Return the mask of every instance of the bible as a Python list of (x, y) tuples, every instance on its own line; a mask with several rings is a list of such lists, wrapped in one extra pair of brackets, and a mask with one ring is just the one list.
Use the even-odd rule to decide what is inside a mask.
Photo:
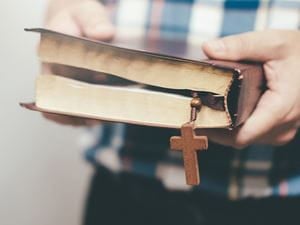
[[(82, 38), (67, 35), (44, 29), (27, 29), (27, 31), (40, 33), (41, 37), (38, 54), (40, 59), (43, 63), (48, 63), (69, 66), (99, 72), (110, 78), (116, 78), (120, 83), (125, 82), (129, 85), (113, 85), (103, 82), (92, 82), (83, 76), (79, 79), (75, 76), (65, 76), (61, 74), (43, 74), (37, 77), (36, 84), (36, 96), (35, 103), (21, 105), (29, 109), (43, 112), (96, 119), (107, 121), (128, 123), (151, 126), (181, 129), (191, 141), (187, 142), (175, 136), (171, 140), (171, 146), (177, 150), (189, 149), (193, 151), (199, 146), (205, 149), (207, 140), (202, 138), (200, 145), (196, 143), (191, 146), (187, 146), (182, 143), (193, 143), (193, 130), (199, 128), (225, 128), (232, 129), (241, 125), (250, 116), (265, 88), (265, 84), (262, 67), (258, 64), (210, 60), (198, 60), (166, 54), (160, 54), (146, 50), (128, 48), (109, 43), (98, 42)], [(187, 184), (199, 184), (199, 175), (193, 174), (198, 167), (192, 167), (187, 175)], [(197, 163), (194, 155), (190, 155), (194, 160), (193, 164)]]

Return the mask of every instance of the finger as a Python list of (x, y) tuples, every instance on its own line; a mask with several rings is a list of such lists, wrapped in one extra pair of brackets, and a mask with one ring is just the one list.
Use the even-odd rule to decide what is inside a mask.
[(279, 145), (283, 145), (287, 143), (293, 139), (297, 132), (297, 127), (295, 127), (295, 125), (293, 121), (292, 122), (286, 123), (283, 124), (273, 129), (268, 132), (258, 140), (257, 141), (256, 143), (262, 144)]
[(81, 36), (81, 32), (80, 28), (74, 20), (71, 15), (71, 14), (66, 11), (61, 11), (63, 12), (58, 13), (55, 17), (48, 21), (45, 25), (46, 28), (54, 31), (64, 33), (70, 35), (77, 36)]
[(78, 24), (84, 36), (90, 38), (99, 40), (108, 41), (112, 39), (114, 35), (115, 31), (113, 26), (109, 20), (105, 8), (101, 4), (96, 1), (88, 1), (75, 7), (72, 12), (73, 17)]
[(211, 58), (226, 60), (242, 60), (265, 61), (279, 58), (285, 53), (284, 48), (286, 36), (284, 39), (282, 32), (273, 30), (268, 31), (258, 32), (251, 32), (238, 35), (229, 36), (224, 38), (207, 42), (203, 45), (203, 49), (206, 55)]
[(267, 136), (262, 137), (261, 140), (258, 140), (257, 143), (262, 144), (268, 144), (276, 146), (281, 146), (286, 144), (293, 140), (297, 132), (297, 129), (295, 128), (291, 128), (287, 129), (276, 129), (276, 131), (266, 135)]
[(78, 126), (82, 125), (81, 121), (79, 120), (75, 117), (59, 115), (56, 114), (46, 113), (41, 114), (47, 119), (62, 125), (67, 125)]
[(77, 127), (82, 126), (92, 126), (99, 125), (100, 123), (100, 121), (98, 120), (82, 118), (78, 117), (70, 116), (60, 115), (49, 113), (43, 113), (42, 115), (47, 119), (62, 125), (69, 125)]
[[(240, 128), (236, 128), (236, 130), (230, 131), (232, 130), (220, 129), (206, 129), (196, 130), (197, 135), (204, 135), (208, 136), (209, 140), (215, 143), (236, 148), (237, 149), (242, 149), (248, 146), (250, 143), (240, 143), (242, 142), (237, 141), (237, 137)], [(291, 123), (288, 125), (281, 126), (275, 129), (263, 136), (259, 139), (254, 142), (256, 143), (251, 143), (252, 144), (267, 144), (271, 145), (278, 146), (284, 145), (293, 140), (298, 130), (298, 129)]]
[(255, 110), (252, 114), (246, 121), (244, 125), (241, 128), (237, 135), (236, 142), (240, 145), (247, 145), (253, 142), (263, 136), (270, 131), (275, 127), (280, 125), (285, 122), (285, 118), (290, 111), (289, 101), (283, 98), (281, 94), (274, 91), (267, 90), (261, 98)]

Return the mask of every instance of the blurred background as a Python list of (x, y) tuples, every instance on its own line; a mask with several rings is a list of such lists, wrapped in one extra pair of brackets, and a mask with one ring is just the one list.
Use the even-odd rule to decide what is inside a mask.
[(1, 2), (0, 13), (1, 17), (0, 24), (1, 31), (0, 42), (1, 49), (0, 54), (0, 101), (1, 105), (0, 110), (0, 216), (0, 225), (27, 225), (40, 224), (44, 225), (63, 224), (80, 224), (82, 210), (91, 169), (82, 159), (82, 154), (80, 144), (83, 140), (78, 138), (83, 130), (60, 126), (45, 120), (38, 113), (27, 111), (19, 107), (18, 103), (32, 101), (34, 96), (34, 81), (39, 72), (39, 66), (35, 51), (39, 35), (23, 32), (24, 27), (41, 27), (46, 0), (12, 0)]

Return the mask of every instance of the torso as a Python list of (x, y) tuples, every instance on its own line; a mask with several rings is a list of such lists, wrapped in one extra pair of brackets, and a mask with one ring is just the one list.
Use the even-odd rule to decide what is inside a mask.
[[(233, 0), (229, 1), (189, 0), (105, 0), (106, 4), (111, 13), (114, 22), (117, 28), (116, 42), (132, 47), (149, 49), (153, 51), (166, 52), (171, 48), (178, 55), (186, 55), (194, 58), (201, 57), (201, 45), (204, 41), (218, 37), (256, 30), (271, 28), (299, 29), (300, 22), (300, 1), (241, 1)], [(211, 144), (208, 152), (202, 153), (200, 158), (202, 179), (202, 185), (196, 188), (208, 190), (217, 194), (226, 195), (233, 199), (255, 196), (261, 197), (272, 195), (284, 196), (294, 194), (300, 195), (300, 189), (297, 184), (300, 183), (300, 152), (296, 148), (300, 146), (299, 134), (291, 144), (275, 150), (272, 146), (252, 146), (242, 151), (235, 150), (227, 147)], [(107, 123), (95, 132), (101, 131), (102, 135), (97, 135), (97, 140), (87, 153), (87, 158), (94, 163), (102, 163), (114, 170), (123, 170), (159, 178), (167, 187), (175, 189), (189, 189), (185, 186), (181, 155), (172, 153), (169, 149), (169, 137), (178, 133), (178, 131), (166, 129)]]

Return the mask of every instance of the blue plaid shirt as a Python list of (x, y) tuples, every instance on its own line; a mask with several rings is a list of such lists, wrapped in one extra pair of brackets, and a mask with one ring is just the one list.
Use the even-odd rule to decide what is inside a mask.
[[(296, 1), (280, 0), (193, 0), (107, 0), (103, 1), (111, 15), (117, 29), (117, 41), (136, 48), (143, 46), (144, 40), (149, 38), (152, 42), (150, 47), (154, 51), (162, 52), (164, 46), (160, 40), (164, 40), (168, 44), (173, 43), (175, 49), (179, 55), (186, 55), (197, 56), (201, 50), (201, 45), (204, 41), (218, 37), (255, 30), (261, 30), (269, 28), (299, 29), (300, 23), (300, 1)], [(270, 146), (251, 146), (241, 151), (211, 143), (208, 151), (201, 154), (200, 160), (201, 176), (201, 185), (193, 188), (204, 189), (220, 195), (226, 195), (233, 200), (250, 196), (255, 197), (300, 195), (300, 139), (298, 134), (294, 141), (285, 146), (276, 149)], [(100, 164), (105, 166), (114, 171), (126, 171), (160, 179), (168, 189), (187, 190), (192, 187), (186, 187), (181, 155), (182, 154), (169, 150), (169, 137), (179, 132), (167, 129), (111, 123), (105, 123), (101, 126), (89, 130), (85, 140), (89, 140), (85, 158), (95, 165)], [(184, 44), (178, 45), (179, 42)]]

